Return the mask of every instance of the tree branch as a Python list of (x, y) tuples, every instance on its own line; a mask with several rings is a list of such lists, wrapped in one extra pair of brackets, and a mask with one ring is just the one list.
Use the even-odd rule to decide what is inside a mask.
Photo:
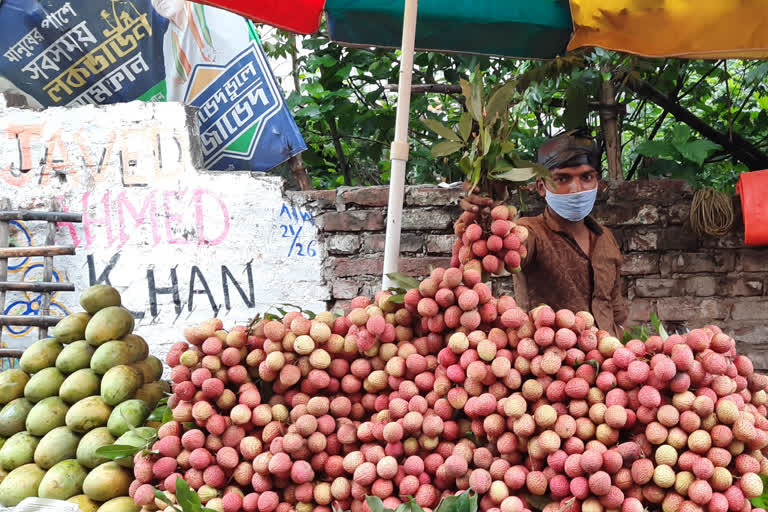
[(331, 134), (339, 163), (344, 179), (344, 185), (348, 186), (352, 186), (352, 180), (346, 156), (344, 153), (340, 138), (338, 132), (335, 117), (331, 116), (328, 118), (329, 130)]
[(727, 150), (738, 160), (742, 162), (752, 170), (768, 168), (768, 157), (751, 143), (738, 134), (734, 133), (732, 139), (727, 135), (716, 130), (697, 117), (687, 109), (681, 106), (678, 102), (659, 91), (646, 81), (634, 78), (630, 78), (627, 82), (628, 87), (641, 97), (648, 99), (673, 115), (677, 120), (686, 124), (708, 139), (720, 145)]

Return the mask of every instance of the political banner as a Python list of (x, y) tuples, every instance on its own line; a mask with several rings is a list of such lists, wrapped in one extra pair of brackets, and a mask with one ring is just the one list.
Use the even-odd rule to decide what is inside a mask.
[(251, 22), (231, 12), (183, 0), (5, 0), (0, 3), (0, 75), (45, 106), (75, 106), (132, 101), (182, 101), (199, 108), (204, 165), (209, 169), (267, 171), (307, 148), (288, 109)]

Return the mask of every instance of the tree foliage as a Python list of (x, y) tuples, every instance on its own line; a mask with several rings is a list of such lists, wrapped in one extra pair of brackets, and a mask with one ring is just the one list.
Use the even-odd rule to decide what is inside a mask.
[[(574, 53), (552, 61), (531, 61), (423, 52), (415, 54), (413, 83), (456, 85), (473, 79), (475, 68), (483, 71), (488, 92), (498, 85), (515, 79), (516, 87), (508, 114), (511, 122), (509, 141), (521, 158), (533, 159), (536, 147), (546, 138), (566, 129), (587, 126), (600, 139), (599, 91), (603, 81), (612, 80), (621, 109), (619, 118), (624, 176), (631, 179), (665, 176), (685, 179), (697, 186), (707, 185), (730, 192), (740, 173), (749, 170), (735, 149), (747, 145), (754, 155), (768, 150), (768, 84), (761, 79), (768, 71), (767, 61), (714, 61), (642, 58), (598, 49)], [(398, 83), (399, 50), (345, 48), (330, 41), (325, 31), (300, 39), (304, 51), (296, 55), (293, 36), (279, 32), (273, 42), (264, 45), (272, 57), (295, 55), (294, 75), (301, 89), (286, 98), (309, 149), (302, 155), (316, 188), (387, 183), (389, 179), (389, 149), (394, 133), (397, 94), (390, 86)], [(459, 133), (466, 109), (460, 89), (442, 93), (412, 94), (410, 125), (411, 149), (407, 179), (412, 184), (458, 181), (464, 179), (458, 163), (463, 154), (444, 155), (430, 151), (436, 143), (446, 140), (422, 122), (438, 121)], [(637, 82), (648, 86), (661, 96), (723, 136), (718, 144), (710, 140), (712, 133), (705, 134), (678, 121), (675, 114), (637, 91)], [(277, 171), (289, 176), (285, 168)]]

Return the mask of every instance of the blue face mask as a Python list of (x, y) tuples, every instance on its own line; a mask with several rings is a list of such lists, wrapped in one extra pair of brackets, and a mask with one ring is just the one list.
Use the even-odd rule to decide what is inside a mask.
[(557, 194), (550, 191), (546, 190), (545, 200), (550, 208), (561, 217), (572, 222), (577, 222), (582, 220), (589, 215), (593, 208), (596, 199), (597, 191), (597, 186), (594, 189), (570, 194)]

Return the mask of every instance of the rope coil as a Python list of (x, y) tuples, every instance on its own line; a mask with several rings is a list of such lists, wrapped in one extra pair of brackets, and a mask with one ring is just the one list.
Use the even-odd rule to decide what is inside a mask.
[(706, 235), (721, 237), (727, 234), (732, 228), (735, 216), (731, 197), (710, 187), (705, 187), (696, 191), (693, 196), (690, 214), (690, 220), (693, 231), (700, 237)]

